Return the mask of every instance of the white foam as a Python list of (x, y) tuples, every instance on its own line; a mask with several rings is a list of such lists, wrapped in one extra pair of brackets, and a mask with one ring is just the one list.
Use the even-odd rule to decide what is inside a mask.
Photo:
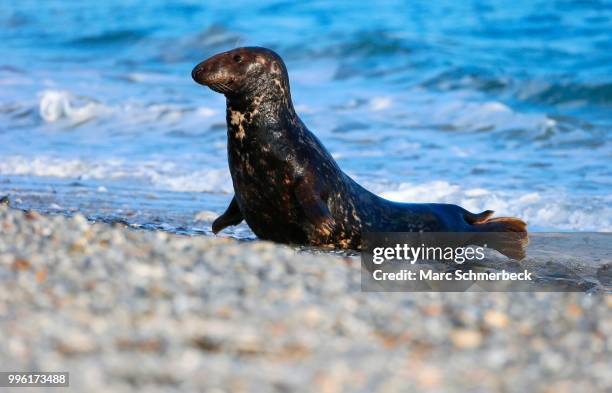
[[(466, 91), (456, 91), (441, 93), (433, 93), (421, 88), (416, 88), (409, 91), (387, 97), (376, 97), (368, 102), (371, 109), (386, 109), (393, 105), (393, 112), (397, 113), (400, 118), (408, 120), (408, 124), (420, 127), (427, 125), (462, 131), (525, 129), (540, 131), (556, 126), (556, 121), (541, 113), (527, 113), (514, 110), (502, 102), (490, 100), (478, 93)], [(357, 108), (355, 99), (351, 99), (345, 109)], [(364, 92), (364, 96), (372, 93)]]
[(428, 114), (430, 121), (436, 124), (450, 124), (454, 129), (465, 130), (500, 129), (527, 128), (533, 128), (534, 124), (540, 127), (549, 127), (553, 125), (546, 116), (539, 114), (528, 114), (515, 112), (510, 108), (502, 103), (493, 101), (487, 102), (473, 102), (460, 99), (446, 102), (439, 102), (433, 106)]
[(108, 119), (125, 126), (147, 124), (154, 122), (177, 123), (183, 121), (186, 116), (192, 115), (200, 119), (213, 117), (218, 114), (218, 110), (203, 106), (199, 106), (195, 108), (171, 104), (146, 104), (142, 102), (133, 102), (128, 100), (115, 105), (104, 104), (91, 97), (77, 96), (69, 91), (49, 89), (39, 92), (38, 113), (45, 123), (52, 123), (65, 124), (72, 127), (86, 122), (95, 118)]
[(586, 231), (612, 231), (612, 197), (596, 202), (586, 198), (581, 198), (574, 196), (560, 195), (556, 192), (547, 193), (491, 190), (483, 188), (472, 188), (464, 189), (457, 185), (442, 181), (434, 181), (420, 184), (403, 183), (394, 185), (371, 183), (367, 185), (369, 189), (388, 199), (400, 202), (426, 203), (428, 202), (451, 203), (459, 205), (473, 212), (480, 212), (488, 209), (496, 211), (496, 216), (515, 216), (524, 219), (530, 226), (543, 230)]
[(380, 111), (388, 108), (392, 106), (393, 102), (392, 98), (388, 97), (375, 97), (370, 100), (370, 101), (369, 105), (371, 110), (376, 111)]
[(40, 93), (39, 112), (40, 116), (45, 122), (52, 123), (62, 119), (66, 119), (72, 124), (85, 122), (109, 110), (107, 107), (92, 100), (87, 98), (74, 96), (69, 91), (51, 90), (46, 90)]
[(155, 186), (162, 188), (174, 191), (189, 192), (207, 192), (216, 193), (220, 192), (227, 193), (233, 193), (233, 187), (231, 182), (231, 178), (227, 169), (207, 169), (185, 174), (160, 174), (156, 172), (152, 173), (149, 177)]
[(219, 215), (217, 212), (209, 211), (210, 210), (207, 210), (199, 212), (194, 216), (194, 221), (211, 222), (215, 220)]
[(48, 177), (57, 177), (61, 178), (72, 177), (78, 178), (93, 168), (89, 165), (79, 160), (65, 160), (42, 157), (33, 158), (27, 157), (16, 156), (12, 157), (6, 157), (0, 161), (0, 173), (7, 175), (28, 175)]
[(181, 82), (183, 78), (178, 78), (173, 75), (157, 73), (137, 72), (132, 72), (125, 75), (126, 79), (132, 82), (139, 83), (155, 83), (157, 84), (162, 83), (174, 83)]
[(198, 107), (197, 111), (196, 109), (196, 114), (202, 117), (210, 117), (215, 115), (219, 112), (218, 111), (210, 108), (204, 107)]
[(210, 169), (195, 171), (191, 171), (174, 163), (151, 161), (136, 162), (132, 160), (110, 159), (95, 161), (96, 160), (64, 159), (49, 157), (38, 157), (33, 159), (20, 156), (5, 157), (0, 163), (0, 174), (9, 175), (25, 175), (45, 177), (70, 178), (104, 180), (138, 180), (147, 182), (160, 189), (182, 192), (193, 192), (230, 193), (234, 191), (228, 169)]

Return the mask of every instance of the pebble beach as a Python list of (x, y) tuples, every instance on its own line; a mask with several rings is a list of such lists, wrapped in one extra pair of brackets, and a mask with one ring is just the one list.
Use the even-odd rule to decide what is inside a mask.
[[(24, 212), (0, 205), (0, 359), (3, 371), (70, 371), (70, 390), (82, 392), (344, 392), (607, 392), (612, 388), (612, 318), (612, 296), (604, 293), (363, 293), (360, 288), (359, 258), (303, 251), (266, 242), (201, 236), (191, 237), (156, 231), (136, 231), (122, 226), (90, 223), (82, 216), (44, 216), (34, 212)], [(17, 392), (39, 391), (43, 388), (14, 388)]]

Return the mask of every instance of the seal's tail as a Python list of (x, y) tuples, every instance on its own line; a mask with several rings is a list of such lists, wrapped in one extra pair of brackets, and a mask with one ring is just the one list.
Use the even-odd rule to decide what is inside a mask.
[(465, 220), (470, 224), (475, 232), (488, 233), (493, 233), (487, 237), (488, 242), (487, 246), (493, 248), (508, 257), (517, 260), (522, 260), (525, 256), (525, 248), (529, 241), (527, 234), (527, 224), (518, 218), (508, 217), (489, 218), (493, 215), (493, 211), (488, 210), (479, 214), (469, 213), (465, 215)]

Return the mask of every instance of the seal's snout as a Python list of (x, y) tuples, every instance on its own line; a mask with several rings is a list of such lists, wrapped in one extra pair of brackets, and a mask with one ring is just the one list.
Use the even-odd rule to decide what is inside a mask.
[(208, 86), (215, 83), (220, 81), (220, 73), (217, 69), (216, 71), (209, 62), (210, 59), (199, 63), (192, 71), (192, 77), (194, 81), (200, 84)]
[(234, 79), (234, 72), (230, 63), (228, 65), (227, 55), (223, 54), (216, 55), (198, 64), (192, 71), (192, 78), (198, 83), (207, 86), (213, 90), (224, 94), (232, 91)]

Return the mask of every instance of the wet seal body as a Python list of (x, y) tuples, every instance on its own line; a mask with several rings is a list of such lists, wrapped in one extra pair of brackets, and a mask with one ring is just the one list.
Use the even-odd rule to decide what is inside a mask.
[[(227, 100), (228, 158), (235, 194), (226, 212), (213, 222), (213, 232), (217, 233), (225, 227), (238, 224), (244, 219), (258, 237), (278, 242), (349, 249), (361, 249), (363, 232), (502, 232), (525, 233), (526, 223), (516, 218), (491, 218), (492, 210), (475, 215), (458, 206), (449, 204), (413, 204), (388, 201), (366, 190), (344, 173), (314, 134), (309, 131), (295, 112), (290, 95), (288, 74), (283, 61), (275, 52), (264, 48), (246, 47), (218, 54), (197, 65), (191, 74), (195, 81), (225, 95)], [(524, 244), (514, 244), (515, 254), (505, 253), (520, 260)]]

